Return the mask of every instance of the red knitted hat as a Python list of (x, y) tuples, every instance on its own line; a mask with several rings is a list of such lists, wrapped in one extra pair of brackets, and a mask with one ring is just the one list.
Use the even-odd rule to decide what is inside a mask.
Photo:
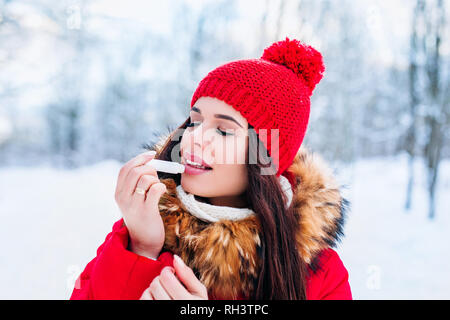
[[(222, 65), (210, 72), (202, 79), (193, 95), (191, 102), (191, 109), (200, 97), (205, 96), (215, 97), (225, 102), (241, 113), (254, 128), (260, 139), (269, 152), (277, 170), (277, 177), (285, 172), (292, 162), (302, 143), (308, 124), (310, 109), (310, 97), (317, 83), (322, 79), (325, 69), (322, 59), (322, 55), (315, 49), (296, 40), (289, 40), (286, 36), (286, 40), (277, 42), (266, 48), (260, 59), (253, 59), (233, 61)], [(273, 135), (271, 129), (278, 129), (279, 136), (278, 147), (272, 148)]]

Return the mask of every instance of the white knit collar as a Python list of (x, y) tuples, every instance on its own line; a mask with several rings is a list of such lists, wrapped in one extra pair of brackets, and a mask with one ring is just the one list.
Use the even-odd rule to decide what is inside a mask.
[[(248, 208), (237, 208), (225, 206), (219, 206), (213, 205), (196, 200), (193, 194), (189, 193), (186, 193), (180, 184), (176, 188), (177, 193), (179, 198), (188, 211), (194, 216), (204, 221), (211, 222), (216, 222), (223, 219), (226, 220), (240, 220), (246, 218), (255, 214), (254, 211)], [(281, 175), (279, 177), (280, 184), (288, 199), (287, 203), (287, 207), (289, 207), (292, 201), (293, 193), (291, 186), (287, 178)]]

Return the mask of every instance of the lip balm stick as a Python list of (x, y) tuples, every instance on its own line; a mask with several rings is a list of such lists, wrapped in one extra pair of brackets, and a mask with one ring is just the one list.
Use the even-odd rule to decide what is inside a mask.
[(184, 165), (179, 163), (167, 161), (157, 159), (153, 159), (148, 162), (145, 164), (151, 166), (155, 168), (156, 171), (160, 171), (174, 174), (183, 173), (185, 169)]

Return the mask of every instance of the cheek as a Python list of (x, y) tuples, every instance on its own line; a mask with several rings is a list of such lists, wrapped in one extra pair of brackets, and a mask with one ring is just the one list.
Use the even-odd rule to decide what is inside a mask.
[(182, 156), (182, 151), (187, 149), (187, 148), (189, 145), (189, 134), (186, 129), (182, 136), (180, 144), (180, 148), (181, 154)]
[[(228, 195), (240, 195), (247, 189), (248, 185), (247, 167), (248, 157), (248, 139), (243, 137), (240, 139), (236, 139), (235, 145), (229, 144), (225, 145), (224, 149), (216, 150), (216, 154), (221, 154), (218, 156), (225, 158), (226, 162), (222, 165), (218, 165), (214, 174), (214, 181), (216, 181), (213, 188), (216, 193), (224, 193)], [(216, 182), (220, 180), (220, 184)]]
[[(180, 145), (180, 155), (183, 156), (183, 152), (185, 151), (198, 153), (201, 150), (194, 150), (194, 142), (195, 142), (193, 134), (190, 130), (186, 129), (183, 134), (181, 138)], [(199, 144), (198, 141), (197, 144)]]
[(234, 138), (225, 138), (214, 144), (214, 151), (216, 162), (217, 164), (240, 165), (247, 163), (247, 142), (245, 137), (238, 137)]
[(239, 164), (235, 165), (224, 165), (219, 167), (215, 175), (214, 174), (215, 181), (220, 181), (220, 183), (215, 183), (214, 189), (215, 188), (217, 193), (221, 193), (224, 195), (240, 195), (246, 190), (248, 185), (247, 168), (245, 164)]

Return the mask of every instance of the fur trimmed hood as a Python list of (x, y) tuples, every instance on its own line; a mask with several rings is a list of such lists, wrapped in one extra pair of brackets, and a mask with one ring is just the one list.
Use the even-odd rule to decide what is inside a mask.
[[(161, 179), (167, 188), (167, 192), (161, 197), (159, 204), (160, 213), (165, 224), (165, 240), (164, 249), (179, 255), (194, 272), (208, 289), (210, 296), (232, 299), (242, 296), (249, 296), (253, 289), (254, 281), (259, 273), (260, 259), (257, 254), (261, 244), (260, 235), (260, 223), (256, 215), (238, 221), (222, 220), (215, 222), (206, 222), (195, 217), (185, 208), (176, 193), (176, 182), (172, 179)], [(297, 179), (291, 205), (295, 206), (300, 222), (300, 227), (296, 239), (301, 258), (312, 268), (321, 251), (335, 246), (343, 234), (343, 226), (349, 203), (340, 193), (339, 186), (332, 172), (323, 159), (302, 146), (288, 169)], [(155, 144), (157, 155), (162, 151), (163, 143)]]

